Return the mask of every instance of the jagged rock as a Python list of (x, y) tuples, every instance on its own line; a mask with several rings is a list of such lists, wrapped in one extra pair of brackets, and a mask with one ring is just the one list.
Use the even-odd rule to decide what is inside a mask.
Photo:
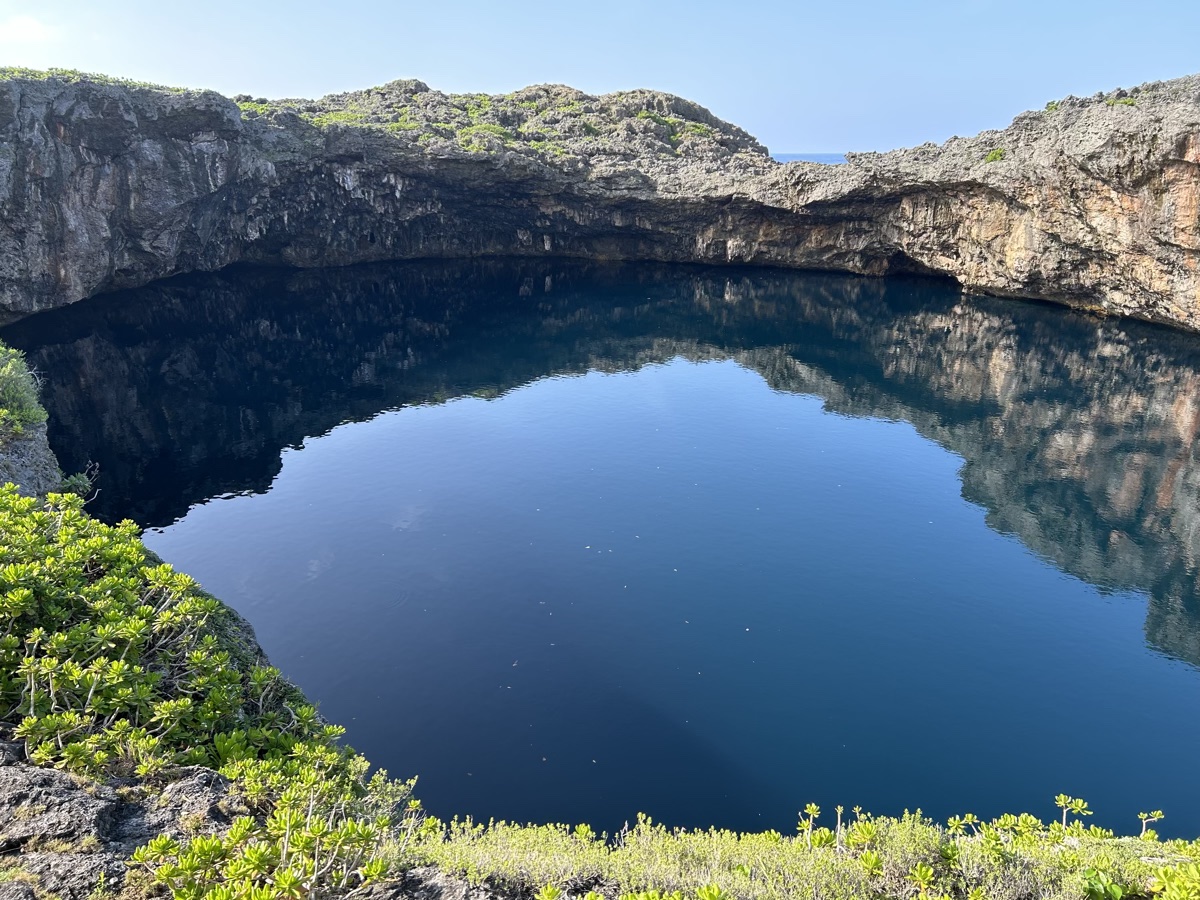
[[(214, 771), (198, 767), (184, 769), (159, 792), (134, 779), (121, 786), (99, 784), (58, 772), (21, 763), (0, 767), (0, 870), (15, 874), (0, 882), (0, 900), (29, 900), (49, 894), (68, 900), (87, 900), (101, 885), (106, 892), (120, 891), (128, 872), (127, 860), (134, 849), (163, 833), (182, 840), (198, 834), (223, 833), (235, 816), (250, 813), (229, 791), (229, 781)], [(500, 900), (518, 896), (514, 892), (472, 885), (429, 866), (405, 874), (402, 878), (367, 888), (355, 894), (367, 900)]]
[(315, 267), (375, 260), (488, 255), (769, 264), (880, 274), (899, 271), (940, 272), (976, 292), (1035, 297), (1197, 329), (1200, 321), (1200, 75), (1021, 114), (1007, 130), (884, 154), (854, 154), (846, 166), (774, 162), (753, 138), (688, 100), (643, 90), (593, 97), (562, 86), (536, 86), (505, 96), (443, 95), (418, 82), (404, 81), (315, 101), (232, 101), (210, 92), (178, 91), (76, 77), (26, 74), (0, 81), (0, 309), (17, 316), (181, 272), (216, 269), (237, 261)]
[(100, 885), (115, 891), (122, 886), (127, 870), (125, 861), (136, 847), (163, 833), (181, 839), (197, 834), (220, 832), (227, 828), (233, 817), (248, 812), (229, 792), (229, 782), (214, 771), (197, 767), (184, 769), (159, 792), (137, 781), (117, 787), (76, 778), (62, 772), (16, 763), (0, 767), (0, 866), (15, 867), (25, 881), (10, 881), (13, 900), (24, 900), (23, 884), (68, 900), (84, 900)]
[(36, 893), (32, 884), (23, 880), (13, 880), (11, 881), (0, 882), (0, 900), (36, 900)]
[(513, 900), (526, 895), (522, 892), (485, 885), (472, 885), (465, 880), (442, 872), (434, 867), (421, 867), (405, 873), (401, 878), (368, 886), (355, 895), (365, 900)]
[(21, 493), (30, 496), (43, 496), (47, 493), (59, 489), (62, 481), (62, 475), (56, 458), (49, 445), (45, 424), (26, 426), (21, 434), (0, 439), (0, 484), (11, 482), (17, 486)]
[(127, 867), (121, 855), (109, 851), (89, 852), (46, 852), (34, 851), (20, 855), (18, 865), (23, 875), (33, 880), (26, 883), (43, 895), (53, 895), (66, 900), (85, 900), (98, 890), (119, 889), (123, 883)]

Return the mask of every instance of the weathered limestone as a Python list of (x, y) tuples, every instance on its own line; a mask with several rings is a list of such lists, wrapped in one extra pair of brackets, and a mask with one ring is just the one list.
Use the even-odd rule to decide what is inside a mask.
[(1200, 329), (1200, 75), (1060, 104), (1055, 109), (1021, 115), (1007, 130), (884, 154), (854, 154), (846, 166), (774, 162), (751, 136), (686, 100), (643, 90), (593, 97), (559, 86), (535, 86), (505, 97), (445, 96), (413, 80), (315, 101), (233, 101), (209, 92), (178, 91), (66, 77), (28, 76), (0, 81), (0, 307), (10, 318), (181, 272), (216, 269), (238, 261), (313, 267), (375, 260), (489, 255), (765, 264), (877, 274), (900, 271), (940, 272), (970, 291), (1037, 298)]

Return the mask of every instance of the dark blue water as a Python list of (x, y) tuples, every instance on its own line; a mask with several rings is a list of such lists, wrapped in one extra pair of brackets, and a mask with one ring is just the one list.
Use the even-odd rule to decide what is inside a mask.
[(436, 814), (592, 823), (611, 830), (641, 810), (675, 825), (789, 830), (806, 801), (893, 813), (916, 806), (935, 816), (1029, 810), (1050, 817), (1057, 792), (1086, 797), (1101, 823), (1132, 831), (1138, 810), (1164, 808), (1166, 834), (1200, 834), (1200, 670), (1196, 585), (1200, 340), (1015, 301), (966, 301), (945, 284), (740, 271), (570, 268), (533, 264), (381, 267), (306, 274), (228, 273), (96, 300), (4, 330), (46, 374), (52, 434), (66, 469), (97, 459), (103, 472), (96, 513), (148, 525), (147, 544), (250, 618), (270, 656), (372, 760), (399, 776), (420, 775), (420, 795)]

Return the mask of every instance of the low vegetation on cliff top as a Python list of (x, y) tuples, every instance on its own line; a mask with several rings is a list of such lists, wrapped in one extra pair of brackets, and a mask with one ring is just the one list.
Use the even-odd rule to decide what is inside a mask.
[(131, 88), (152, 90), (173, 93), (186, 93), (187, 89), (99, 74), (83, 72), (78, 70), (61, 68), (51, 68), (43, 70), (14, 66), (0, 66), (0, 80), (11, 79), (26, 79), (35, 80), (56, 79), (66, 83), (74, 83), (87, 82)]
[(320, 128), (339, 127), (375, 129), (429, 146), (444, 144), (478, 152), (508, 150), (545, 157), (658, 156), (724, 160), (741, 151), (766, 159), (766, 150), (748, 134), (688, 100), (646, 90), (620, 92), (597, 97), (560, 85), (537, 85), (504, 95), (470, 94), (446, 95), (418, 81), (408, 80), (314, 100), (270, 100), (243, 95), (235, 98), (245, 119), (270, 121), (275, 114), (294, 114)]
[[(745, 131), (716, 117), (697, 104), (675, 96), (647, 90), (624, 91), (596, 97), (562, 85), (536, 85), (505, 95), (443, 94), (416, 80), (401, 80), (368, 89), (319, 98), (271, 100), (242, 95), (233, 98), (245, 121), (272, 124), (280, 117), (294, 124), (296, 117), (319, 129), (364, 129), (432, 149), (452, 147), (470, 152), (507, 151), (561, 163), (598, 156), (683, 158), (717, 163), (743, 152), (765, 163), (768, 151)], [(180, 89), (63, 69), (37, 70), (0, 66), (0, 80), (58, 81), (71, 85), (86, 83), (180, 94)]]
[(1177, 900), (1200, 888), (1196, 877), (1200, 843), (1161, 842), (1147, 829), (1141, 837), (1118, 838), (1071, 815), (1047, 824), (1031, 815), (1006, 815), (987, 823), (967, 814), (940, 825), (917, 813), (878, 818), (862, 811), (825, 813), (828, 827), (818, 826), (822, 812), (812, 804), (802, 813), (796, 835), (671, 830), (640, 816), (635, 827), (607, 842), (585, 827), (452, 824), (445, 837), (417, 847), (418, 855), (468, 879), (525, 891), (541, 884), (544, 896), (609, 897), (790, 898), (961, 898), (965, 900), (1010, 900), (1054, 897), (1105, 900), (1150, 896), (1155, 893)]

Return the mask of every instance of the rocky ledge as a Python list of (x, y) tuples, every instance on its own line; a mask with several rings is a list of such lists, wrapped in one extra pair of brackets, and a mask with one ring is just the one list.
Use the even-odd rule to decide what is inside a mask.
[(1200, 330), (1200, 76), (1057, 102), (1019, 116), (1008, 129), (884, 154), (852, 154), (846, 166), (775, 162), (754, 138), (687, 100), (643, 90), (593, 97), (562, 86), (536, 86), (503, 96), (444, 95), (414, 80), (313, 100), (271, 101), (141, 85), (77, 73), (0, 70), (0, 312), (11, 318), (170, 275), (242, 262), (310, 267), (379, 260), (490, 255), (758, 264), (879, 274), (902, 271), (944, 274), (972, 292), (1043, 299)]
[[(202, 767), (183, 768), (153, 782), (130, 779), (125, 783), (100, 784), (24, 763), (22, 744), (3, 741), (0, 734), (0, 900), (94, 900), (98, 898), (143, 898), (160, 895), (144, 871), (128, 863), (134, 849), (163, 834), (182, 841), (200, 835), (224, 833), (236, 816), (251, 814), (231, 782), (216, 772)], [(362, 900), (515, 900), (515, 891), (474, 886), (431, 867), (422, 867), (358, 891)]]
[(23, 495), (40, 496), (60, 489), (63, 478), (56, 458), (49, 445), (45, 423), (29, 426), (19, 435), (0, 436), (0, 484), (15, 483)]

